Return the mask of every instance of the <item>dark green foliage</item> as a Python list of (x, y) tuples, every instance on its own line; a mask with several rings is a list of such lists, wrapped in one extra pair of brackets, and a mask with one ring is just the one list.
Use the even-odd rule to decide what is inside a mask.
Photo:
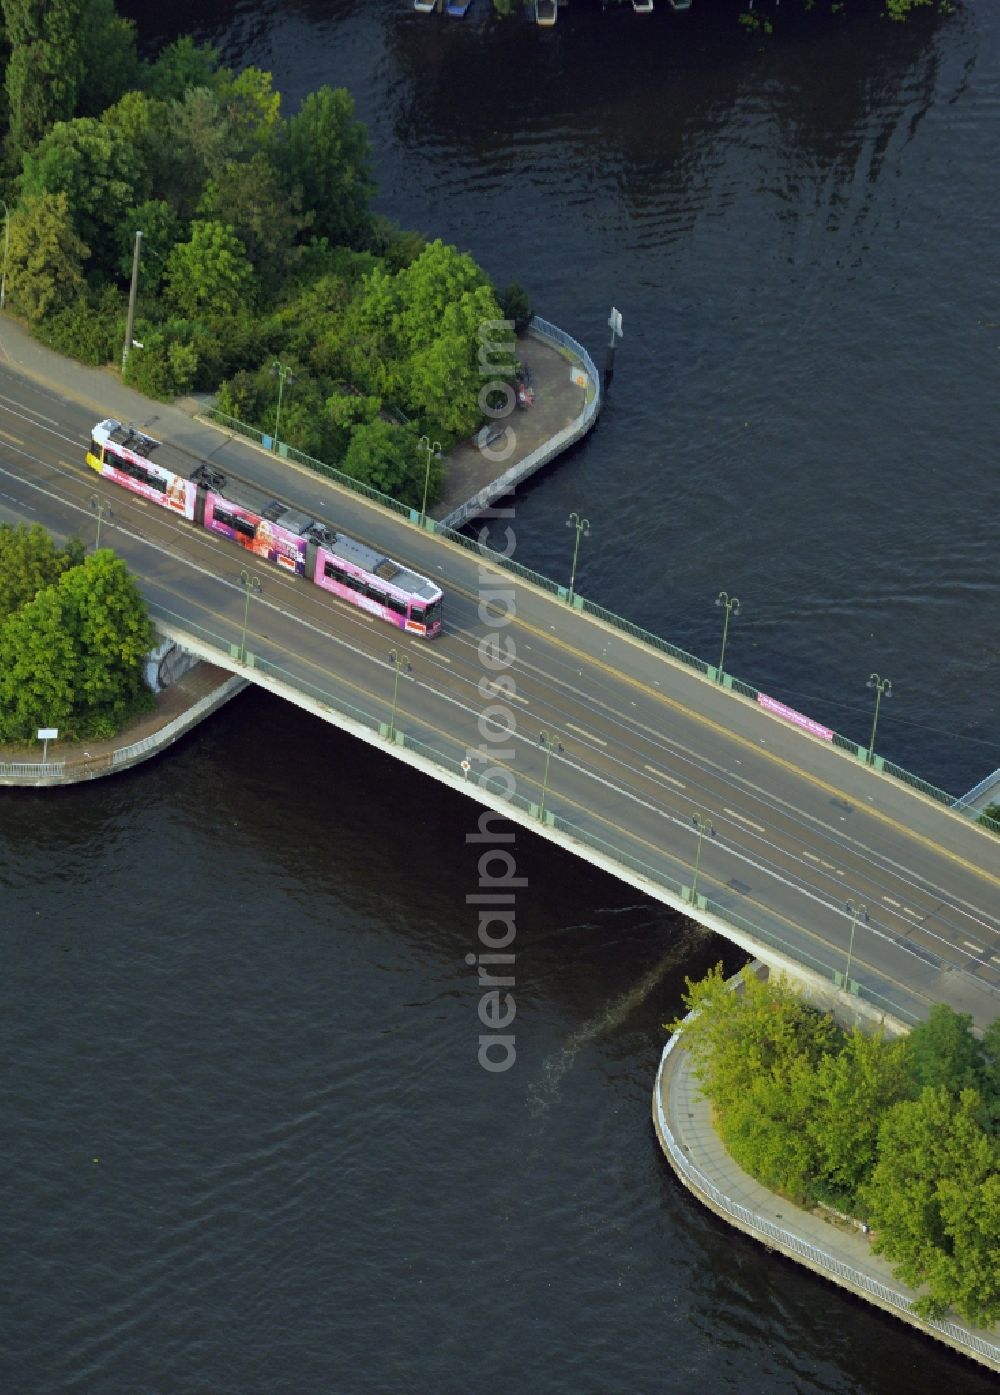
[(891, 1260), (903, 1281), (926, 1290), (918, 1308), (931, 1316), (943, 1316), (952, 1305), (972, 1323), (987, 1324), (1000, 1318), (1000, 1149), (996, 1138), (986, 1130), (981, 1098), (975, 1090), (951, 1091), (942, 1085), (923, 1089), (918, 1099), (897, 1103), (884, 1118), (879, 1137), (879, 1160), (863, 1193), (877, 1232), (873, 1248)]
[(32, 532), (0, 529), (0, 571), (9, 568), (22, 600), (0, 620), (0, 741), (32, 741), (39, 726), (56, 725), (65, 739), (112, 733), (133, 715), (152, 704), (142, 676), (144, 656), (152, 646), (153, 632), (141, 597), (123, 562), (106, 549), (85, 558), (78, 543), (61, 551)]
[(876, 1249), (895, 1262), (900, 1279), (925, 1291), (920, 1310), (939, 1315), (952, 1306), (973, 1323), (1000, 1318), (1000, 1204), (1000, 1019), (991, 1024), (980, 1043), (970, 1031), (972, 1020), (940, 1004), (908, 1037), (893, 1042), (856, 1032), (844, 1035), (782, 983), (763, 983), (745, 974), (739, 992), (730, 991), (719, 967), (698, 984), (689, 984), (684, 1004), (699, 1013), (682, 1027), (698, 1078), (714, 1107), (718, 1132), (736, 1161), (764, 1184), (807, 1206), (821, 1201), (868, 1219), (877, 1231)]
[(57, 582), (66, 570), (83, 561), (83, 544), (73, 538), (62, 549), (40, 525), (25, 526), (0, 523), (0, 622), (35, 597), (38, 591)]
[(270, 156), (258, 150), (246, 161), (227, 160), (218, 175), (209, 179), (198, 208), (199, 216), (223, 223), (232, 229), (239, 238), (254, 268), (259, 289), (270, 297), (280, 289), (292, 265), (298, 239), (308, 220), (302, 215), (297, 191), (288, 194)]
[[(412, 507), (420, 507), (425, 471), (425, 457), (418, 447), (418, 433), (411, 427), (403, 427), (378, 419), (354, 428), (347, 452), (341, 466), (343, 472)], [(430, 493), (429, 503), (436, 497)]]
[(145, 395), (165, 401), (190, 391), (196, 380), (198, 362), (196, 349), (182, 339), (173, 339), (161, 331), (147, 332), (141, 340), (142, 348), (133, 347), (129, 354), (124, 374), (124, 381)]
[(86, 70), (82, 48), (88, 0), (48, 0), (43, 5), (36, 0), (1, 0), (11, 52), (6, 73), (10, 120), (8, 143), (15, 158), (31, 149), (55, 123), (69, 119), (75, 114)]
[(937, 1004), (932, 1008), (928, 1018), (917, 1025), (906, 1039), (906, 1063), (917, 1088), (944, 1086), (953, 1091), (976, 1087), (979, 1083), (980, 1048), (972, 1030), (972, 1015), (959, 1014), (945, 1004)]
[(154, 62), (144, 69), (141, 85), (150, 96), (167, 100), (182, 100), (189, 89), (210, 86), (218, 66), (218, 53), (211, 45), (196, 45), (191, 36), (183, 36), (163, 49)]
[(523, 333), (527, 328), (533, 314), (533, 308), (527, 292), (517, 281), (510, 283), (499, 297), (499, 303), (503, 317), (513, 322), (517, 333)]
[(127, 213), (150, 191), (139, 153), (118, 129), (94, 118), (79, 118), (55, 125), (24, 159), (21, 187), (23, 198), (65, 194), (77, 234), (88, 244), (95, 267), (107, 275), (118, 269), (120, 228), (127, 223)]
[(347, 90), (323, 87), (307, 96), (298, 114), (289, 121), (282, 163), (290, 188), (301, 191), (302, 205), (314, 213), (316, 231), (333, 243), (361, 247), (370, 233), (369, 206), (375, 191), (370, 164), (370, 147), (365, 127), (356, 119), (353, 100)]
[(40, 340), (60, 352), (94, 366), (100, 366), (117, 360), (122, 351), (126, 316), (125, 300), (113, 286), (107, 286), (102, 291), (81, 296), (73, 303), (52, 313), (35, 325), (35, 334)]
[(14, 210), (9, 222), (9, 244), (7, 260), (7, 285), (9, 303), (17, 311), (34, 324), (73, 303), (81, 293), (84, 285), (82, 267), (90, 251), (73, 230), (66, 194), (43, 194), (25, 200)]

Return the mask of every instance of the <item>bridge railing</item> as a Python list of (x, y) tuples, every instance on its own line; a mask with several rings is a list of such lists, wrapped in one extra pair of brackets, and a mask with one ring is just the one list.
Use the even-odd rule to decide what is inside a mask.
[[(498, 760), (492, 763), (511, 778), (489, 781), (471, 770), (464, 745), (456, 737), (450, 746), (435, 741), (416, 723), (416, 732), (401, 730), (397, 721), (392, 737), (394, 744), (461, 779), (501, 798), (513, 808), (561, 833), (638, 876), (652, 886), (662, 887), (683, 903), (692, 904), (728, 924), (748, 941), (769, 947), (801, 963), (826, 980), (844, 987), (844, 978), (837, 967), (783, 938), (775, 929), (743, 915), (723, 899), (696, 894), (689, 884), (640, 858), (579, 822), (547, 809), (543, 815), (538, 802), (512, 788), (520, 773)], [(349, 701), (316, 682), (305, 680), (280, 664), (248, 652), (246, 668), (238, 670), (250, 679), (257, 672), (308, 698), (319, 710), (338, 714), (389, 740), (389, 695), (393, 689), (387, 673), (383, 715)], [(149, 603), (151, 617), (195, 636), (217, 658), (231, 665), (241, 651), (237, 643), (162, 606)], [(911, 1023), (921, 1016), (916, 999), (890, 1001), (870, 986), (854, 980), (846, 985), (851, 994)]]
[[(573, 598), (574, 607), (627, 634), (638, 641), (755, 702), (762, 695), (756, 687), (728, 673), (720, 674), (714, 666), (596, 603), (577, 594)], [(491, 565), (519, 577), (553, 595), (567, 598), (566, 587), (489, 548), (477, 540), (426, 517), (424, 529), (479, 555)], [(361, 495), (406, 518), (417, 527), (421, 525), (418, 511), (376, 490), (328, 464), (279, 442), (276, 454), (310, 468), (336, 484)], [(977, 823), (1000, 835), (1000, 821), (977, 812), (951, 794), (875, 753), (870, 761), (873, 767)], [(275, 443), (269, 436), (210, 407), (205, 413), (206, 417), (271, 451)], [(833, 744), (862, 762), (869, 759), (868, 749), (849, 738), (834, 732)], [(555, 326), (537, 320), (547, 335), (558, 340), (560, 334), (575, 354), (586, 352)], [(597, 373), (588, 357), (589, 370)]]

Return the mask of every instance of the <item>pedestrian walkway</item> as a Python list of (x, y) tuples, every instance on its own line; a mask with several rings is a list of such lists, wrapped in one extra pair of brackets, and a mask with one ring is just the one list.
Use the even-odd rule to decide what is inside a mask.
[(748, 1235), (906, 1321), (996, 1371), (1000, 1371), (1000, 1329), (973, 1329), (956, 1321), (938, 1322), (920, 1319), (910, 1307), (918, 1295), (895, 1279), (889, 1264), (871, 1252), (870, 1238), (853, 1222), (843, 1220), (831, 1212), (806, 1211), (765, 1188), (738, 1167), (723, 1146), (714, 1127), (710, 1103), (702, 1095), (681, 1035), (672, 1037), (664, 1050), (654, 1089), (653, 1122), (663, 1151), (683, 1184), (716, 1213)]

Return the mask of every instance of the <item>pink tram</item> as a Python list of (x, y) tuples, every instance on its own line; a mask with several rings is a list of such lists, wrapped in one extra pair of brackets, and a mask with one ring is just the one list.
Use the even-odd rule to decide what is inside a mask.
[(442, 590), (430, 581), (364, 544), (350, 538), (252, 485), (111, 418), (95, 425), (86, 461), (98, 474), (202, 527), (231, 539), (252, 554), (297, 575), (407, 632), (430, 638), (441, 632)]

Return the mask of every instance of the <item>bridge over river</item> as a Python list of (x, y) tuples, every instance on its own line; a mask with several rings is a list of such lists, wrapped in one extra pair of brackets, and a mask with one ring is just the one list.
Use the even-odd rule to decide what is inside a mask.
[[(1000, 1011), (1000, 842), (948, 801), (846, 741), (824, 739), (764, 709), (754, 692), (625, 624), (485, 550), (267, 455), (172, 408), (144, 402), (109, 380), (104, 403), (72, 397), (5, 367), (0, 370), (0, 516), (93, 536), (95, 493), (112, 509), (101, 536), (135, 569), (159, 626), (192, 650), (246, 677), (552, 841), (735, 941), (772, 964), (833, 981), (870, 1010), (913, 1022), (940, 1000), (986, 1024)], [(257, 562), (261, 591), (248, 597), (238, 580), (246, 553), (95, 477), (81, 465), (91, 425), (112, 410), (289, 500), (439, 582), (445, 592), (446, 632), (434, 643), (409, 638), (303, 582)], [(315, 771), (305, 750), (300, 770), (273, 773), (279, 791), (319, 775), (335, 790), (337, 771)], [(387, 836), (404, 839), (424, 815), (410, 808), (386, 819)], [(486, 519), (484, 541), (503, 552), (508, 519)], [(372, 798), (378, 799), (377, 760), (373, 760)]]

